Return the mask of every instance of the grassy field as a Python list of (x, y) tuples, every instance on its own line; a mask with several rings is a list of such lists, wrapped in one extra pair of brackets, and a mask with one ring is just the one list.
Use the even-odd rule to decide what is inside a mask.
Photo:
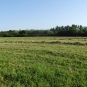
[(87, 38), (85, 37), (8, 37), (4, 38), (0, 38), (0, 87), (87, 87)]

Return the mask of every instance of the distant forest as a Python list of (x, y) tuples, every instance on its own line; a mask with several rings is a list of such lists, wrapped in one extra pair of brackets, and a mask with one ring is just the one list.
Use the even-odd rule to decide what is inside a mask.
[(54, 28), (49, 29), (45, 30), (35, 30), (37, 29), (33, 30), (34, 29), (28, 30), (16, 30), (2, 31), (0, 33), (0, 37), (23, 37), (36, 36), (87, 36), (87, 27), (83, 27), (82, 25), (74, 25), (74, 24), (71, 26), (57, 26)]

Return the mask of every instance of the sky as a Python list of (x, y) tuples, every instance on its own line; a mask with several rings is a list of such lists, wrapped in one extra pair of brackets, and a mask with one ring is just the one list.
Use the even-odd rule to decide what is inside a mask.
[(87, 26), (87, 0), (0, 0), (0, 31), (15, 30), (19, 30), (19, 29), (23, 30), (28, 29), (48, 29), (58, 26), (63, 26), (75, 24), (80, 25)]

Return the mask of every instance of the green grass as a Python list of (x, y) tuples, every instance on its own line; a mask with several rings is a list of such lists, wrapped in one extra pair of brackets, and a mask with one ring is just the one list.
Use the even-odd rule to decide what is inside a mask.
[(0, 87), (87, 87), (87, 38), (85, 37), (10, 37), (6, 38), (0, 38)]

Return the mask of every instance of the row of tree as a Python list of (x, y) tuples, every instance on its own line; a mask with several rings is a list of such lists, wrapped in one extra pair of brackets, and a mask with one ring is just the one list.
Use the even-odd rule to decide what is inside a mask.
[(0, 33), (0, 37), (22, 37), (35, 36), (87, 36), (87, 27), (83, 27), (82, 25), (74, 25), (74, 24), (71, 26), (57, 26), (54, 28), (49, 29), (45, 30), (32, 30), (34, 29), (28, 30), (16, 30), (2, 31)]

